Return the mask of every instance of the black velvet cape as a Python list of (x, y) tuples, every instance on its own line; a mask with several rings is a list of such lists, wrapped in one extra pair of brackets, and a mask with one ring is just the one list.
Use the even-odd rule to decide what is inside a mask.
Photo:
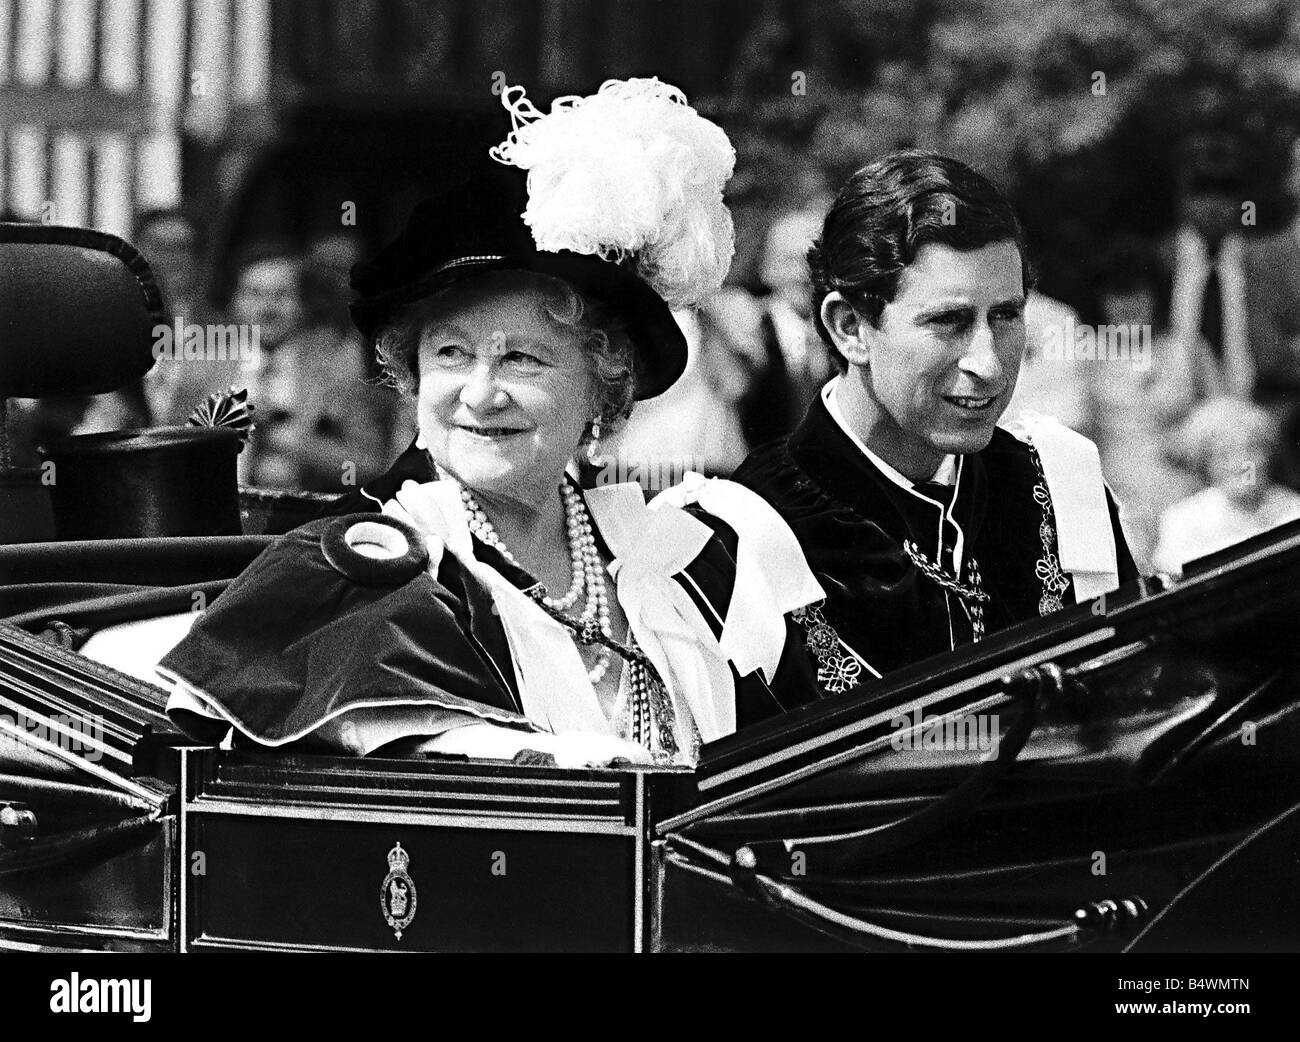
[[(791, 436), (756, 449), (732, 477), (769, 501), (796, 533), (814, 574), (828, 594), (823, 613), (842, 639), (881, 674), (972, 641), (972, 624), (958, 597), (923, 575), (902, 548), (910, 539), (932, 560), (938, 558), (941, 524), (949, 551), (956, 539), (954, 524), (942, 522), (943, 508), (905, 491), (873, 464), (836, 422), (819, 396)], [(960, 458), (960, 471), (951, 514), (964, 539), (964, 556), (976, 558), (989, 601), (985, 609), (986, 634), (1039, 615), (1044, 589), (1038, 573), (1043, 555), (1044, 511), (1033, 495), (1039, 478), (1031, 447), (999, 427), (986, 449)], [(1137, 572), (1120, 527), (1115, 503), (1106, 492), (1121, 584), (1136, 578)], [(1064, 591), (1063, 605), (1074, 604), (1073, 588)], [(1055, 546), (1055, 522), (1049, 511), (1052, 541)]]

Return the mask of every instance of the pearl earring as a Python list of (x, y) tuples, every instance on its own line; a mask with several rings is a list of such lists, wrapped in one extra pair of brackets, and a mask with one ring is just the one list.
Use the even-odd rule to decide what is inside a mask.
[(599, 465), (598, 444), (601, 434), (602, 425), (600, 419), (596, 418), (591, 423), (591, 428), (590, 437), (586, 451), (586, 456), (587, 462), (593, 466)]

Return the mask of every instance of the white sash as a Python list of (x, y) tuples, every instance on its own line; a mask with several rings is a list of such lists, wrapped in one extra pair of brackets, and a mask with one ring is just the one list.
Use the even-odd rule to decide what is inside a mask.
[(742, 677), (758, 669), (769, 682), (778, 666), (785, 638), (785, 614), (825, 598), (825, 593), (811, 572), (797, 538), (777, 512), (763, 498), (743, 485), (727, 480), (709, 479), (690, 471), (680, 484), (659, 494), (649, 505), (656, 510), (698, 503), (705, 511), (727, 523), (738, 534), (737, 571), (720, 641), (723, 652)]
[[(784, 612), (823, 597), (792, 535), (772, 509), (751, 492), (729, 482), (707, 482), (687, 494), (731, 524), (741, 536), (737, 578), (719, 642), (690, 595), (675, 578), (699, 555), (713, 534), (711, 528), (665, 499), (648, 508), (639, 486), (628, 482), (584, 491), (591, 518), (609, 547), (616, 595), (639, 646), (661, 675), (679, 717), (688, 711), (705, 743), (735, 732), (735, 688), (728, 662), (733, 660), (742, 676), (759, 667), (772, 676), (784, 645)], [(491, 567), (476, 559), (458, 486), (451, 481), (407, 482), (383, 509), (438, 539), (491, 593), (510, 646), (525, 716), (547, 730), (613, 733), (568, 630)]]
[(1098, 450), (1090, 440), (1067, 427), (1054, 417), (1027, 410), (1005, 428), (1013, 435), (1032, 444), (1041, 460), (1056, 523), (1059, 562), (1062, 570), (1072, 574), (1076, 603), (1084, 603), (1118, 587), (1118, 556)]

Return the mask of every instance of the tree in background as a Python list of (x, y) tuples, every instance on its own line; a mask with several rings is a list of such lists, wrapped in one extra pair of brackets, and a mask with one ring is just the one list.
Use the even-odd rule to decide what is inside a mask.
[(742, 280), (751, 275), (746, 218), (796, 204), (821, 178), (833, 186), (870, 158), (897, 146), (934, 147), (966, 159), (1004, 184), (1019, 200), (1045, 290), (1086, 309), (1090, 264), (1115, 232), (1161, 235), (1173, 222), (1176, 144), (1193, 129), (1230, 131), (1250, 157), (1258, 225), (1263, 230), (1283, 224), (1291, 214), (1283, 183), (1289, 150), (1300, 126), (1300, 7), (1285, 0), (987, 0), (837, 0), (816, 4), (766, 0), (737, 50), (726, 91), (701, 103), (732, 131), (741, 158), (734, 193), (741, 230), (737, 272)]

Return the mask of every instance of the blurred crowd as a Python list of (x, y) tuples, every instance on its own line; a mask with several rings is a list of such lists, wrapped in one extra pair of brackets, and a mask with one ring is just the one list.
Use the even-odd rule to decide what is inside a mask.
[(140, 383), (118, 392), (92, 397), (19, 402), (12, 415), (17, 463), (34, 466), (39, 446), (65, 434), (184, 424), (211, 395), (234, 389), (246, 389), (253, 430), (239, 458), (240, 484), (265, 489), (340, 492), (382, 472), (414, 435), (414, 409), (394, 389), (381, 385), (377, 364), (348, 318), (348, 274), (363, 250), (358, 239), (344, 231), (317, 236), (301, 247), (277, 239), (250, 242), (233, 251), (231, 264), (218, 278), (205, 278), (203, 225), (196, 217), (180, 209), (146, 211), (138, 217), (135, 244), (151, 263), (163, 294), (167, 334), (155, 338), (155, 365)]
[[(1030, 411), (1054, 416), (1094, 440), (1140, 569), (1178, 574), (1185, 563), (1300, 517), (1300, 215), (1279, 231), (1259, 234), (1244, 199), (1248, 159), (1231, 136), (1207, 133), (1189, 137), (1180, 150), (1176, 228), (1162, 238), (1117, 231), (1095, 257), (1077, 258), (1087, 274), (1092, 300), (1080, 310), (1035, 289), (1026, 308), (1026, 351), (1017, 389), (1003, 422)], [(812, 331), (806, 249), (819, 232), (828, 199), (813, 206), (775, 214), (766, 225), (750, 285), (725, 289), (687, 327), (694, 354), (690, 379), (635, 414), (619, 450), (643, 474), (660, 480), (674, 468), (648, 463), (657, 456), (689, 461), (706, 473), (728, 474), (750, 448), (789, 430), (832, 371), (828, 355)], [(1296, 145), (1289, 190), (1300, 202), (1300, 144)]]
[[(1095, 441), (1139, 568), (1177, 573), (1185, 562), (1300, 516), (1300, 216), (1280, 230), (1258, 234), (1242, 202), (1248, 157), (1221, 136), (1193, 135), (1179, 154), (1178, 225), (1162, 238), (1117, 232), (1096, 257), (1078, 258), (1090, 277), (1091, 308), (1073, 308), (1035, 289), (1026, 310), (1027, 347), (1016, 393), (1004, 421), (1027, 409), (1056, 416)], [(256, 428), (240, 459), (241, 483), (262, 488), (329, 492), (345, 490), (381, 473), (414, 437), (414, 405), (381, 383), (374, 359), (347, 320), (348, 274), (363, 248), (347, 230), (321, 235), (298, 247), (276, 241), (251, 242), (234, 252), (217, 294), (202, 276), (202, 224), (185, 212), (170, 209), (140, 215), (135, 242), (157, 270), (170, 320), (182, 327), (223, 325), (256, 332), (251, 349), (224, 358), (163, 356), (138, 387), (92, 399), (22, 403), (14, 427), (19, 456), (58, 434), (182, 423), (208, 395), (233, 387), (248, 388)], [(789, 433), (834, 368), (813, 329), (806, 251), (819, 232), (830, 194), (815, 190), (799, 203), (762, 215), (760, 228), (740, 229), (753, 245), (729, 284), (697, 311), (678, 315), (692, 352), (686, 374), (666, 395), (639, 405), (627, 425), (603, 444), (596, 481), (639, 480), (652, 492), (680, 480), (686, 470), (727, 476), (756, 445)], [(1300, 201), (1300, 146), (1289, 188)]]
[[(1054, 415), (1098, 444), (1104, 475), (1121, 506), (1125, 532), (1140, 569), (1178, 573), (1186, 563), (1300, 516), (1300, 277), (1300, 215), (1278, 231), (1258, 233), (1243, 191), (1249, 160), (1229, 137), (1210, 134), (1192, 136), (1181, 146), (1176, 227), (1162, 239), (1115, 234), (1090, 267), (1094, 314), (1086, 316), (1040, 293), (1032, 295), (1026, 316), (1027, 350), (1008, 420), (1024, 408)], [(1300, 144), (1296, 146), (1289, 187), (1294, 199), (1300, 200)]]

